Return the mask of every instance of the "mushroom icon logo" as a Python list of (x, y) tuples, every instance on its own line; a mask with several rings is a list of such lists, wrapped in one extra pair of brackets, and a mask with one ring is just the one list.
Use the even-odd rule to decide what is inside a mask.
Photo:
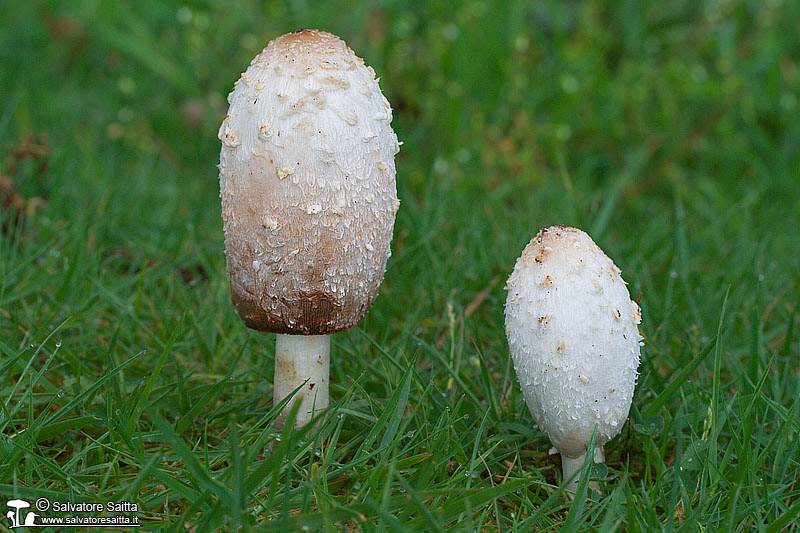
[(34, 520), (37, 515), (34, 513), (27, 513), (27, 515), (24, 523), (20, 522), (20, 509), (22, 509), (30, 507), (30, 503), (26, 501), (18, 499), (13, 499), (8, 501), (7, 502), (7, 507), (12, 508), (6, 513), (6, 517), (11, 521), (11, 529), (27, 525), (35, 525)]

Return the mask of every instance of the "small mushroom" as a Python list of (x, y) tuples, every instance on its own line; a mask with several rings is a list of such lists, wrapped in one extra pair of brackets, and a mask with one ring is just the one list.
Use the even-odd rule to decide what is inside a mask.
[(220, 189), (229, 285), (235, 309), (248, 327), (277, 334), (274, 391), (276, 404), (301, 386), (283, 413), (284, 418), (293, 401), (302, 401), (296, 424), (305, 425), (315, 412), (328, 406), (330, 334), (355, 326), (371, 306), (378, 293), (388, 259), (396, 211), (399, 205), (396, 190), (394, 157), (400, 147), (391, 125), (392, 109), (381, 92), (375, 74), (341, 39), (324, 31), (302, 30), (276, 38), (253, 60), (228, 97), (230, 107), (220, 129)]
[[(604, 462), (603, 445), (619, 433), (627, 418), (637, 377), (642, 339), (637, 326), (641, 318), (639, 306), (632, 301), (619, 270), (586, 233), (573, 227), (554, 226), (540, 231), (525, 248), (507, 282), (508, 293), (505, 309), (506, 332), (518, 380), (530, 413), (561, 455), (563, 476), (569, 496), (574, 496), (578, 480), (574, 475), (581, 467), (596, 428), (595, 448), (592, 452), (595, 462)], [(538, 319), (547, 316), (545, 323)]]

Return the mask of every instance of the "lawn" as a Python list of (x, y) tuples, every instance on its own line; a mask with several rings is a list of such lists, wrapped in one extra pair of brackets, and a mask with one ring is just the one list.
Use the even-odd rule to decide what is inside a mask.
[[(0, 3), (0, 197), (3, 215), (0, 261), (0, 501), (134, 502), (143, 531), (323, 530), (612, 531), (796, 531), (800, 529), (800, 344), (797, 321), (800, 283), (800, 2), (692, 2), (403, 2), (198, 2), (56, 0)], [(247, 330), (232, 308), (226, 277), (218, 182), (219, 128), (234, 81), (269, 40), (305, 26), (339, 34), (381, 77), (381, 87), (394, 108), (394, 127), (403, 145), (397, 160), (399, 209), (385, 280), (375, 304), (358, 326), (332, 337), (331, 406), (315, 431), (274, 430), (272, 399), (274, 335)], [(621, 434), (606, 445), (607, 465), (582, 472), (601, 481), (602, 498), (570, 502), (561, 490), (560, 460), (527, 411), (510, 359), (503, 325), (504, 282), (525, 245), (540, 228), (556, 223), (581, 227), (613, 258), (642, 308), (642, 363), (630, 417)]]

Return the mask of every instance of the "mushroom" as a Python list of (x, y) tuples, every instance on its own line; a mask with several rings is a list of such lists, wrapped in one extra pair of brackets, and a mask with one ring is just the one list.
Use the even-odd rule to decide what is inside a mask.
[(355, 326), (371, 306), (378, 293), (390, 250), (394, 222), (399, 203), (396, 191), (394, 157), (400, 146), (391, 125), (392, 109), (381, 92), (375, 74), (341, 39), (325, 31), (303, 29), (277, 38), (252, 60), (228, 97), (229, 111), (218, 132), (222, 144), (219, 169), (228, 280), (235, 309), (249, 328), (277, 334), (275, 366), (274, 397), (275, 405), (299, 388), (278, 421), (281, 426), (293, 402), (301, 401), (296, 425), (306, 425), (314, 413), (328, 406), (330, 334)]
[(596, 428), (595, 448), (591, 451), (595, 462), (604, 462), (603, 445), (619, 433), (628, 415), (637, 376), (642, 339), (637, 326), (641, 318), (640, 307), (632, 301), (619, 269), (585, 232), (572, 227), (554, 226), (539, 231), (522, 252), (507, 282), (508, 293), (505, 309), (506, 333), (518, 380), (530, 413), (554, 446), (550, 453), (561, 453), (563, 479), (569, 496), (573, 498), (578, 482), (576, 474), (582, 466)]
[(30, 507), (30, 503), (26, 501), (18, 499), (13, 499), (8, 501), (7, 502), (7, 506), (15, 510), (13, 515), (11, 510), (7, 513), (7, 517), (12, 521), (12, 527), (15, 528), (23, 525), (20, 521), (20, 509), (26, 508)]

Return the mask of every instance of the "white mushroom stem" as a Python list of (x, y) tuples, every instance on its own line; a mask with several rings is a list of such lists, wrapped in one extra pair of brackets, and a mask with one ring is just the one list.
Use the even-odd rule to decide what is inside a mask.
[(274, 405), (278, 404), (293, 393), (297, 388), (301, 387), (284, 408), (278, 420), (278, 425), (282, 427), (289, 412), (295, 402), (301, 402), (295, 423), (296, 427), (306, 426), (315, 414), (328, 407), (329, 401), (329, 381), (330, 335), (295, 335), (277, 334), (276, 339), (274, 386)]
[[(574, 499), (580, 479), (580, 474), (575, 473), (580, 471), (585, 461), (586, 453), (574, 458), (569, 457), (563, 453), (561, 454), (562, 468), (562, 474), (563, 480), (566, 484), (566, 491), (570, 500)], [(594, 451), (594, 463), (604, 463), (604, 452), (602, 446), (595, 446)], [(599, 485), (593, 481), (589, 483), (589, 489), (599, 492)]]

